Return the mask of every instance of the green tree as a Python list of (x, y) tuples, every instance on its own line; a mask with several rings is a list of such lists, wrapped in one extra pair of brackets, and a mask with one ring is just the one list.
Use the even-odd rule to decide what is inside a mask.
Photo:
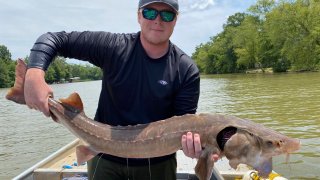
[(259, 45), (260, 47), (259, 40), (260, 40), (259, 33), (261, 30), (260, 26), (260, 22), (258, 18), (254, 16), (247, 16), (242, 24), (235, 31), (233, 42), (236, 48), (235, 49), (236, 54), (238, 58), (237, 62), (238, 66), (243, 66), (247, 68), (248, 69), (258, 67), (263, 69), (262, 65), (261, 60), (259, 57)]
[(11, 54), (7, 47), (3, 45), (0, 45), (0, 60), (5, 61), (11, 61)]
[(294, 2), (283, 1), (271, 12), (267, 14), (265, 26), (271, 41), (275, 47), (275, 48), (279, 49), (279, 55), (282, 60), (287, 61), (292, 65), (293, 69), (298, 71), (305, 70), (309, 71), (316, 69), (320, 59), (319, 41), (320, 35), (320, 18), (319, 14), (320, 10), (320, 5), (319, 1), (314, 1), (298, 0)]
[(234, 49), (233, 38), (234, 38), (233, 34), (236, 27), (240, 26), (243, 21), (248, 14), (242, 13), (236, 13), (228, 18), (227, 22), (223, 25), (224, 31), (213, 37), (212, 37), (210, 41), (206, 44), (202, 44), (196, 48), (196, 50), (192, 57), (196, 62), (201, 72), (210, 74), (217, 73), (228, 73), (237, 72), (239, 69), (236, 64), (237, 58)]
[(233, 40), (232, 33), (233, 28), (229, 27), (230, 28), (225, 28), (225, 31), (217, 36), (213, 46), (210, 48), (209, 55), (210, 58), (215, 60), (213, 65), (214, 71), (214, 73), (229, 73), (236, 72), (236, 64), (237, 58), (235, 54), (234, 47), (233, 43), (232, 42)]
[(231, 27), (237, 27), (241, 25), (241, 24), (248, 15), (249, 14), (243, 13), (236, 13), (233, 15), (228, 17), (226, 24), (223, 25), (224, 30), (225, 32), (226, 28)]
[(208, 73), (208, 68), (210, 65), (208, 63), (209, 60), (208, 55), (208, 50), (210, 46), (208, 42), (207, 44), (201, 44), (197, 47), (195, 53), (193, 53), (192, 57), (195, 61), (198, 67), (200, 72)]
[(45, 77), (46, 82), (50, 84), (51, 84), (55, 82), (57, 82), (57, 81), (55, 77), (56, 77), (54, 68), (50, 68), (50, 66), (46, 72)]
[(260, 68), (264, 72), (265, 68), (270, 67), (274, 64), (273, 61), (277, 57), (277, 53), (272, 44), (264, 27), (265, 18), (267, 13), (268, 13), (274, 8), (276, 4), (274, 0), (258, 0), (257, 3), (249, 8), (250, 15), (245, 16), (242, 24), (238, 27), (236, 29), (234, 36), (235, 51), (238, 58), (237, 63), (239, 67), (252, 68)]
[[(48, 84), (55, 83), (59, 83), (67, 81), (72, 77), (79, 77), (83, 80), (98, 80), (102, 79), (102, 72), (100, 68), (90, 65), (73, 65), (67, 63), (65, 58), (60, 57), (56, 57), (51, 64), (46, 72), (45, 79)], [(13, 86), (15, 79), (15, 67), (16, 61), (11, 60), (11, 54), (5, 45), (0, 45), (0, 88), (5, 88)], [(29, 61), (29, 57), (27, 55), (24, 60), (26, 63)]]
[(89, 70), (88, 74), (88, 78), (94, 80), (98, 80), (102, 79), (102, 70), (100, 68), (93, 66), (94, 67), (90, 67)]
[(8, 70), (7, 65), (5, 62), (1, 61), (0, 62), (0, 88), (5, 88), (10, 87), (11, 83), (9, 72), (9, 68)]
[(223, 27), (223, 31), (215, 36), (208, 42), (197, 47), (195, 52), (192, 56), (195, 60), (201, 72), (208, 73), (220, 73), (237, 72), (252, 68), (260, 68), (263, 72), (267, 67), (272, 67), (275, 72), (284, 72), (290, 69), (298, 71), (311, 71), (320, 69), (320, 0), (258, 0), (257, 3), (249, 8), (248, 13), (237, 13), (229, 17), (226, 23)]
[(66, 59), (58, 56), (58, 58), (57, 56), (49, 67), (46, 73), (46, 80), (48, 83), (52, 83), (56, 82), (57, 83), (64, 82), (64, 81), (69, 79), (71, 74), (70, 71), (69, 65), (67, 64)]
[(265, 19), (266, 14), (272, 11), (276, 6), (276, 0), (257, 0), (257, 3), (254, 5), (250, 6), (249, 11), (250, 12), (255, 16), (259, 17), (259, 19), (264, 21)]
[(14, 74), (15, 70), (15, 62), (11, 60), (11, 54), (7, 47), (3, 45), (0, 45), (0, 88), (5, 88), (10, 87), (13, 85), (15, 76)]

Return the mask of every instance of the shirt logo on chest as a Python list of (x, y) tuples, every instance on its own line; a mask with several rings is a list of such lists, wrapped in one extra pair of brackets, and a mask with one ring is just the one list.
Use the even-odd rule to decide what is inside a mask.
[(163, 80), (159, 80), (158, 83), (164, 86), (165, 86), (169, 83), (167, 81)]

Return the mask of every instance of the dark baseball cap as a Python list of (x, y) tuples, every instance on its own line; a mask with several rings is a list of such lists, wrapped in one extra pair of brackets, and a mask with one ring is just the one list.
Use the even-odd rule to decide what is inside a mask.
[(178, 0), (139, 0), (139, 9), (144, 7), (150, 4), (155, 3), (164, 3), (170, 6), (177, 12), (178, 12), (179, 8)]

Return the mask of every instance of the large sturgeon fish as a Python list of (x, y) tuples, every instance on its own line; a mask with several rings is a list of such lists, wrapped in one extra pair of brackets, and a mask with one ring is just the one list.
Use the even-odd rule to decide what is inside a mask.
[[(77, 93), (73, 93), (66, 99), (60, 99), (60, 102), (50, 97), (48, 102), (52, 118), (56, 121), (62, 124), (74, 134), (85, 142), (87, 145), (79, 146), (76, 151), (78, 162), (80, 163), (88, 160), (98, 153), (105, 153), (126, 158), (148, 158), (162, 156), (173, 153), (182, 148), (181, 143), (181, 137), (188, 132), (200, 133), (203, 150), (195, 168), (196, 174), (200, 180), (209, 180), (211, 176), (214, 163), (210, 157), (214, 153), (224, 156), (228, 159), (231, 167), (236, 168), (239, 163), (246, 164), (256, 169), (260, 175), (266, 177), (272, 171), (272, 157), (278, 155), (291, 153), (299, 149), (300, 145), (300, 140), (288, 137), (266, 127), (248, 120), (241, 119), (233, 116), (214, 114), (205, 114), (177, 116), (163, 120), (147, 124), (123, 127), (119, 126), (115, 127), (100, 123), (89, 118), (84, 114), (82, 101)], [(23, 91), (25, 74), (27, 69), (26, 65), (22, 60), (18, 60), (16, 68), (16, 77), (14, 86), (7, 94), (6, 98), (20, 104), (25, 104), (25, 100)]]

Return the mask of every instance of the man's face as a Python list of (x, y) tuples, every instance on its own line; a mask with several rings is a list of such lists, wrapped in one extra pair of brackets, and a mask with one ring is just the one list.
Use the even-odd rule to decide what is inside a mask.
[[(170, 22), (166, 22), (162, 20), (159, 14), (158, 15), (155, 20), (149, 20), (144, 18), (142, 14), (141, 10), (139, 10), (138, 15), (138, 21), (140, 25), (141, 29), (141, 38), (145, 41), (154, 45), (159, 45), (165, 43), (167, 43), (172, 33), (175, 26), (177, 17), (172, 21)], [(153, 3), (149, 5), (144, 8), (150, 8), (155, 9), (159, 11), (167, 10), (170, 11), (175, 12), (174, 9), (167, 5), (163, 3)]]

